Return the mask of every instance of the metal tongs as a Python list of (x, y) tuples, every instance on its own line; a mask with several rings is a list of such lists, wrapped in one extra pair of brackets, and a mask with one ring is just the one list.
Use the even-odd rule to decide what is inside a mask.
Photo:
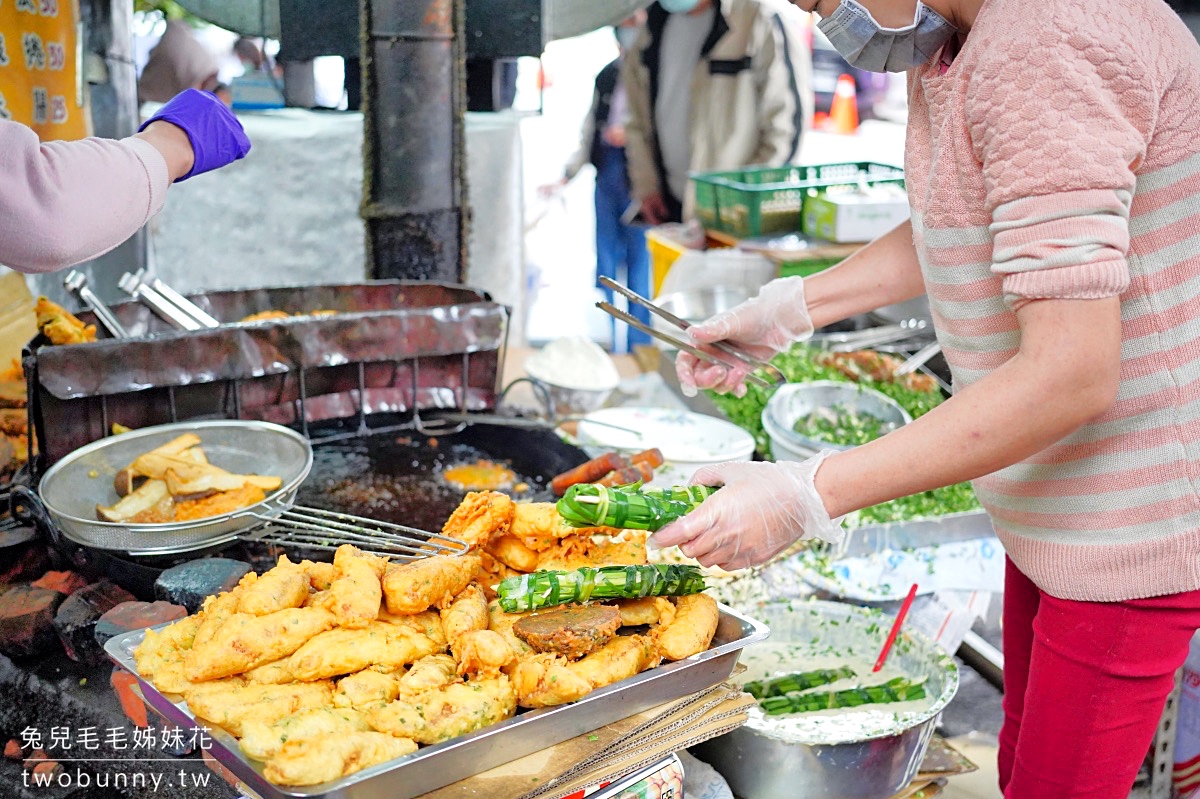
[(150, 308), (153, 312), (178, 329), (192, 331), (219, 326), (219, 321), (188, 300), (156, 277), (148, 276), (144, 270), (140, 270), (135, 273), (125, 273), (120, 280), (118, 285), (132, 297)]
[[(780, 370), (771, 364), (725, 342), (715, 342), (709, 346), (716, 352), (706, 350), (645, 324), (636, 318), (606, 302), (597, 302), (596, 306), (610, 315), (636, 329), (693, 355), (703, 361), (720, 365), (730, 369), (748, 365), (753, 370), (761, 370), (767, 373), (767, 379), (751, 371), (746, 379), (764, 388), (773, 388), (786, 382), (786, 378)], [(599, 281), (601, 285), (622, 295), (632, 302), (645, 307), (657, 316), (684, 331), (692, 326), (690, 322), (674, 315), (626, 287), (603, 275)]]

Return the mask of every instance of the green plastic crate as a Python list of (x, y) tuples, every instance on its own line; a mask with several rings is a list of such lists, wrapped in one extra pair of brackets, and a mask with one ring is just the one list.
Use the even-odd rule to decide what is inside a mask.
[(860, 184), (897, 183), (903, 187), (903, 170), (893, 166), (869, 162), (853, 162), (810, 166), (750, 167), (742, 170), (693, 174), (696, 216), (704, 227), (740, 238), (799, 231), (805, 197), (819, 190), (835, 186), (852, 186)]

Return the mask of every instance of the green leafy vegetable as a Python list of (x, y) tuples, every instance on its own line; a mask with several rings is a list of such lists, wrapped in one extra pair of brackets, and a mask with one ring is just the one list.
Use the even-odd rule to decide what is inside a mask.
[(888, 431), (884, 420), (870, 413), (853, 411), (841, 403), (837, 403), (828, 408), (819, 409), (799, 417), (793, 427), (794, 431), (808, 438), (840, 446), (856, 446), (868, 443), (882, 436)]
[(671, 564), (667, 565), (638, 565), (583, 568), (572, 571), (542, 571), (509, 577), (500, 582), (497, 591), (499, 604), (506, 613), (522, 612), (571, 603), (600, 599), (638, 598), (649, 596), (675, 596), (698, 593), (705, 589), (704, 576), (697, 566)]
[(836, 669), (823, 669), (791, 674), (782, 677), (764, 681), (749, 681), (743, 686), (744, 690), (757, 699), (799, 692), (836, 682), (842, 679), (853, 679), (856, 675), (852, 669), (843, 666)]
[(705, 486), (675, 487), (664, 489), (643, 489), (639, 483), (610, 488), (594, 484), (578, 484), (570, 487), (556, 506), (559, 514), (568, 524), (578, 527), (592, 527), (601, 526), (625, 529), (656, 531), (689, 512), (711, 495), (716, 489)]
[(759, 701), (767, 715), (774, 715), (856, 707), (861, 705), (899, 702), (924, 698), (926, 694), (922, 681), (914, 682), (904, 677), (899, 677), (880, 685), (861, 687), (840, 691), (796, 694), (768, 697)]

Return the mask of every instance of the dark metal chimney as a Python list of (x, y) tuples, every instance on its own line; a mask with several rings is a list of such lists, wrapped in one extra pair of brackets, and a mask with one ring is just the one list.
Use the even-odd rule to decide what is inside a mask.
[(361, 0), (364, 137), (364, 194), (361, 212), (366, 224), (367, 272), (372, 277), (461, 282), (466, 252), (464, 111), (465, 15), (463, 0)]

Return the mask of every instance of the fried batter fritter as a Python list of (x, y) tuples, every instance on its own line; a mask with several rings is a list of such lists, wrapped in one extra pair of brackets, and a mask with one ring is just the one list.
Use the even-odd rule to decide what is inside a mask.
[(458, 681), (455, 659), (443, 653), (424, 657), (414, 662), (408, 672), (398, 680), (399, 694), (410, 697), (434, 690)]
[(492, 539), (484, 548), (486, 552), (509, 568), (525, 573), (537, 570), (539, 553), (526, 546), (520, 538), (510, 534), (506, 534)]
[(707, 649), (715, 634), (719, 619), (719, 610), (716, 600), (704, 593), (673, 597), (675, 608), (674, 618), (659, 629), (656, 636), (657, 651), (667, 660), (680, 660)]
[(299, 649), (311, 638), (333, 627), (334, 621), (332, 614), (316, 608), (285, 609), (261, 617), (238, 613), (233, 615), (207, 643), (194, 645), (185, 658), (185, 675), (192, 681), (203, 681), (238, 674), (285, 657)]
[(452, 647), (459, 636), (468, 632), (487, 629), (488, 623), (488, 609), (483, 590), (477, 585), (472, 584), (468, 586), (454, 598), (450, 605), (440, 612), (442, 626), (447, 639)]
[(411, 738), (421, 744), (433, 744), (463, 735), (513, 716), (516, 708), (516, 695), (507, 676), (501, 675), (494, 678), (451, 684), (440, 689), (426, 692), (412, 699), (401, 699), (368, 713), (368, 722), (374, 729), (404, 738)]
[(277, 754), (287, 741), (338, 737), (347, 733), (370, 730), (364, 713), (347, 708), (319, 707), (282, 718), (270, 724), (256, 719), (246, 720), (242, 725), (243, 734), (239, 743), (242, 750), (247, 756), (260, 761), (266, 760)]
[(300, 564), (292, 563), (285, 555), (281, 555), (276, 566), (261, 575), (257, 580), (242, 591), (237, 608), (238, 612), (261, 616), (281, 610), (300, 607), (308, 597), (310, 588), (308, 574)]
[(338, 548), (334, 556), (335, 578), (331, 585), (331, 608), (339, 626), (351, 629), (363, 629), (378, 616), (382, 599), (381, 581), (387, 562), (384, 558), (366, 554), (351, 545), (343, 545)]
[(473, 550), (484, 547), (490, 539), (507, 534), (513, 519), (514, 502), (508, 495), (495, 491), (469, 492), (441, 529), (442, 534), (464, 541)]
[(358, 672), (372, 666), (383, 666), (394, 669), (430, 654), (438, 652), (441, 648), (430, 639), (406, 626), (374, 621), (362, 630), (338, 628), (317, 635), (296, 650), (290, 659), (289, 665), (297, 679), (306, 681), (323, 679)]
[(237, 737), (243, 736), (243, 723), (252, 719), (269, 724), (302, 711), (331, 705), (333, 685), (329, 681), (283, 685), (204, 684), (183, 693), (189, 708), (195, 716), (225, 729)]
[(264, 774), (269, 781), (279, 785), (300, 786), (319, 784), (355, 773), (368, 767), (415, 752), (418, 746), (412, 740), (370, 731), (359, 731), (340, 734), (334, 737), (288, 741), (265, 765)]
[(467, 586), (479, 565), (479, 556), (470, 554), (461, 556), (434, 555), (405, 564), (389, 565), (383, 577), (383, 590), (387, 608), (391, 613), (401, 615), (418, 613), (432, 607), (443, 608)]
[(498, 633), (484, 629), (465, 633), (458, 638), (453, 646), (453, 651), (458, 664), (458, 673), (475, 677), (493, 677), (499, 675), (505, 667), (515, 663), (516, 656), (507, 640)]
[(347, 676), (338, 681), (333, 700), (337, 707), (351, 707), (357, 709), (366, 709), (393, 701), (399, 694), (399, 683), (396, 676), (368, 669)]

